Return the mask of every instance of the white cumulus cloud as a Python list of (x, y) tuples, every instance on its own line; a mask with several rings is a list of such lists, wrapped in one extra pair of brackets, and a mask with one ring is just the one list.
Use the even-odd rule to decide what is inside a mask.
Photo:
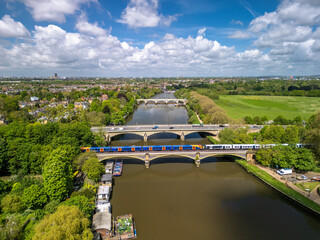
[(177, 20), (176, 16), (164, 16), (158, 12), (159, 5), (157, 0), (130, 0), (129, 4), (123, 12), (122, 11), (121, 17), (118, 22), (125, 24), (132, 28), (149, 27), (155, 27), (161, 25), (170, 26), (171, 22)]
[(24, 26), (21, 22), (17, 22), (8, 15), (4, 15), (2, 19), (0, 21), (0, 37), (5, 37), (3, 38), (12, 37), (24, 37), (29, 36), (29, 32)]
[(31, 13), (33, 17), (36, 21), (53, 21), (61, 23), (61, 22), (65, 22), (65, 15), (69, 15), (74, 13), (78, 10), (80, 9), (81, 4), (83, 4), (93, 2), (97, 2), (97, 0), (19, 0), (21, 1), (25, 4)]

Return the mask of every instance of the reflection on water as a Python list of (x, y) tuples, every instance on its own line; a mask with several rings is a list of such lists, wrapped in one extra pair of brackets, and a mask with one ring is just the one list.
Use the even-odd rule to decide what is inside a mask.
[(115, 180), (112, 202), (113, 214), (118, 215), (132, 212), (136, 220), (138, 240), (202, 239), (241, 239), (245, 240), (255, 239), (317, 239), (320, 233), (320, 225), (318, 219), (312, 216), (289, 202), (247, 173), (234, 162), (224, 161), (218, 161), (212, 157), (197, 169), (189, 159), (175, 159), (173, 163), (162, 163), (172, 161), (168, 159), (151, 164), (150, 169), (145, 169), (144, 164), (128, 164), (129, 161), (125, 161), (123, 175)]

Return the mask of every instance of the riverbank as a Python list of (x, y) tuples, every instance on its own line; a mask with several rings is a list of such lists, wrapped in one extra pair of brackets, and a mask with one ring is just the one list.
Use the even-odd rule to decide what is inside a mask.
[(307, 210), (313, 213), (319, 217), (320, 217), (320, 205), (315, 202), (307, 197), (303, 194), (296, 190), (292, 188), (291, 184), (281, 182), (281, 181), (275, 178), (265, 171), (254, 165), (242, 160), (236, 160), (235, 162), (237, 163), (249, 172), (258, 178), (272, 188), (279, 192), (290, 200), (306, 209)]

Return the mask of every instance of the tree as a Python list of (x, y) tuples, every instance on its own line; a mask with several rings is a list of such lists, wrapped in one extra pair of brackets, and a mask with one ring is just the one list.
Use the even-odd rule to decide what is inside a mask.
[(92, 189), (86, 188), (84, 189), (79, 191), (75, 191), (71, 194), (71, 198), (77, 196), (84, 196), (91, 201), (94, 201), (96, 196), (96, 192), (95, 189)]
[(101, 176), (104, 172), (105, 171), (103, 166), (102, 163), (99, 162), (98, 158), (93, 158), (91, 157), (86, 160), (83, 166), (83, 170), (88, 177), (90, 179), (91, 179), (96, 182), (100, 179)]
[(320, 112), (319, 112), (311, 117), (310, 118), (308, 124), (310, 127), (310, 128), (307, 132), (306, 137), (307, 135), (306, 142), (309, 143), (310, 143), (312, 148), (314, 152), (317, 156), (320, 156)]
[(23, 225), (20, 221), (19, 217), (15, 216), (10, 216), (6, 219), (5, 220), (3, 225), (0, 224), (0, 239), (11, 240), (22, 239)]
[(48, 198), (43, 188), (38, 185), (36, 185), (34, 184), (24, 190), (22, 197), (22, 200), (24, 204), (27, 208), (36, 209), (42, 208), (47, 202)]
[(7, 150), (8, 152), (7, 147), (8, 147), (7, 144), (6, 139), (0, 136), (0, 173), (4, 173), (7, 172), (7, 164), (8, 166), (7, 157)]
[(93, 152), (83, 152), (85, 153), (81, 153), (77, 158), (75, 162), (76, 166), (78, 171), (81, 171), (84, 164), (89, 158), (96, 158), (96, 154)]
[(289, 121), (282, 116), (280, 115), (274, 119), (274, 124), (277, 125), (288, 125), (289, 123)]
[(294, 163), (294, 168), (299, 171), (308, 171), (312, 170), (316, 167), (315, 163), (314, 158), (311, 151), (309, 149), (303, 148), (300, 148), (296, 149), (296, 160)]
[(90, 201), (89, 200), (86, 196), (74, 196), (61, 203), (61, 205), (70, 206), (77, 206), (86, 216), (90, 218), (95, 208), (95, 206), (94, 202)]
[(43, 175), (44, 183), (44, 188), (46, 193), (49, 197), (50, 201), (57, 200), (61, 201), (65, 199), (68, 195), (72, 188), (72, 176), (71, 159), (68, 158), (67, 150), (59, 148), (54, 150), (51, 155), (48, 159), (44, 167)]
[(282, 137), (282, 143), (299, 143), (299, 130), (297, 126), (291, 125), (293, 126), (287, 126)]
[(58, 200), (54, 200), (50, 202), (45, 205), (44, 209), (44, 213), (46, 214), (50, 214), (54, 212), (55, 212), (58, 207), (60, 203)]
[(226, 128), (222, 130), (219, 134), (219, 138), (220, 142), (224, 144), (225, 143), (229, 143), (229, 144), (233, 142), (233, 140), (235, 137), (235, 133), (232, 129), (228, 128)]
[(270, 126), (266, 126), (260, 131), (262, 136), (262, 141), (265, 142), (269, 142), (267, 141), (274, 143), (281, 143), (282, 137), (284, 133), (284, 130), (282, 126), (278, 126), (272, 125)]
[(23, 204), (21, 200), (20, 196), (19, 196), (15, 194), (8, 194), (2, 199), (1, 204), (1, 205), (3, 212), (13, 213), (21, 211), (23, 208)]
[(80, 211), (78, 207), (74, 206), (59, 206), (56, 212), (52, 214), (46, 216), (35, 228), (35, 233), (32, 239), (35, 240), (49, 240), (53, 239), (58, 240), (72, 239), (77, 240), (89, 240), (93, 239), (93, 235), (89, 227), (91, 222), (85, 217), (84, 213)]
[(258, 150), (255, 156), (256, 161), (262, 165), (265, 166), (270, 166), (272, 162), (272, 149), (266, 148), (262, 148)]

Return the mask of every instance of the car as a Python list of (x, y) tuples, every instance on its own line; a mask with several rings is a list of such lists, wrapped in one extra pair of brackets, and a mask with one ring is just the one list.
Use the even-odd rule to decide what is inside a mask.
[(172, 126), (170, 126), (169, 129), (174, 129), (174, 127)]
[(115, 130), (114, 126), (113, 128), (112, 126), (111, 130)]
[(158, 129), (159, 127), (160, 126), (155, 126), (151, 129)]
[(299, 180), (306, 180), (309, 178), (304, 175), (302, 175), (300, 176), (295, 177)]

